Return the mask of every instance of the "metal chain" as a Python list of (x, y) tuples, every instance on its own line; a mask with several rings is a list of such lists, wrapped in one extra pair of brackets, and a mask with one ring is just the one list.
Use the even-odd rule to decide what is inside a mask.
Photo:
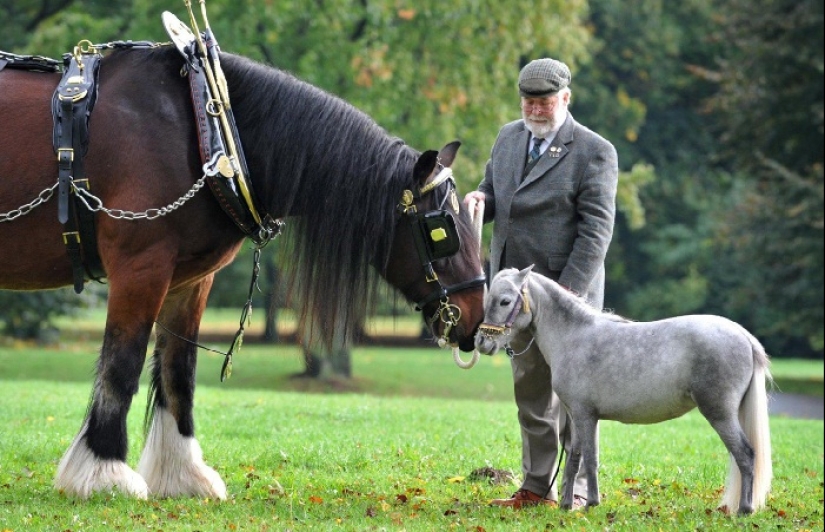
[[(115, 219), (136, 220), (140, 219), (151, 220), (164, 216), (183, 206), (189, 200), (203, 187), (207, 176), (203, 175), (186, 193), (177, 200), (161, 208), (152, 208), (142, 212), (135, 212), (119, 209), (106, 208), (100, 199), (88, 191), (77, 187), (72, 182), (72, 188), (86, 208), (93, 212), (103, 212)], [(45, 189), (31, 202), (11, 211), (0, 213), (0, 222), (8, 222), (27, 214), (32, 210), (40, 205), (49, 201), (58, 185), (56, 182), (52, 187)]]
[(18, 208), (4, 213), (0, 213), (0, 222), (9, 222), (27, 214), (40, 205), (47, 202), (52, 196), (58, 185), (56, 182), (52, 187), (43, 190), (33, 201)]
[[(182, 197), (166, 206), (161, 208), (151, 208), (139, 213), (118, 209), (113, 209), (104, 207), (101, 200), (85, 189), (81, 189), (72, 185), (73, 191), (77, 194), (79, 199), (90, 211), (95, 212), (102, 211), (112, 218), (116, 219), (135, 220), (141, 219), (152, 220), (168, 214), (181, 207), (199, 191), (205, 184), (206, 174), (193, 184), (193, 186)], [(95, 205), (90, 205), (89, 201), (92, 201)]]

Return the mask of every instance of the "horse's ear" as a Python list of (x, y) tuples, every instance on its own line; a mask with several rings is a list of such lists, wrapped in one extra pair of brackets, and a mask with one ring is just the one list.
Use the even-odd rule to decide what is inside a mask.
[(461, 144), (458, 140), (446, 144), (441, 150), (438, 155), (439, 160), (442, 165), (446, 167), (450, 167), (454, 161), (458, 150)]
[(520, 283), (518, 284), (522, 284), (525, 282), (528, 275), (532, 270), (534, 266), (534, 264), (532, 264), (519, 271), (517, 277)]
[(439, 154), (434, 150), (427, 150), (420, 155), (414, 167), (413, 174), (415, 182), (423, 184), (433, 171), (438, 161)]

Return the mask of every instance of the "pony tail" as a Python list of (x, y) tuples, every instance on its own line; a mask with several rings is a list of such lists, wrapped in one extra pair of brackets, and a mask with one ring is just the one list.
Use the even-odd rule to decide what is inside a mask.
[(755, 510), (765, 506), (773, 474), (772, 472), (771, 445), (769, 430), (768, 407), (765, 381), (772, 380), (769, 370), (763, 366), (758, 366), (755, 371), (751, 385), (746, 395), (742, 406), (743, 428), (754, 449), (754, 468), (753, 501)]
[[(773, 379), (769, 370), (769, 360), (761, 344), (751, 334), (747, 333), (752, 346), (755, 367), (749, 387), (740, 405), (739, 416), (742, 428), (754, 451), (752, 498), (754, 512), (765, 506), (773, 475), (772, 470), (771, 448), (766, 383), (772, 383)], [(730, 512), (739, 506), (741, 487), (741, 473), (731, 454), (728, 475), (720, 508), (726, 507)]]

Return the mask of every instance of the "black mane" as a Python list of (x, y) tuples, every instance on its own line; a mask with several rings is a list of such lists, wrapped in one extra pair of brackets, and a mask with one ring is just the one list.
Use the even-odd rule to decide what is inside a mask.
[(274, 216), (287, 216), (288, 256), (284, 261), (293, 288), (298, 288), (301, 302), (326, 335), (341, 317), (350, 328), (354, 319), (352, 312), (363, 313), (375, 294), (377, 277), (371, 271), (370, 264), (382, 270), (388, 259), (397, 215), (395, 208), (404, 189), (412, 187), (412, 170), (419, 153), (389, 134), (367, 115), (341, 99), (281, 71), (239, 56), (222, 54), (222, 64), (228, 83), (232, 105), (255, 192)]

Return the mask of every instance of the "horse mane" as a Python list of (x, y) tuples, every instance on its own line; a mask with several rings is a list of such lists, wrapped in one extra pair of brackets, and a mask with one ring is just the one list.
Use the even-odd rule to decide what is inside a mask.
[(255, 192), (274, 216), (288, 216), (285, 252), (282, 261), (292, 291), (297, 290), (296, 302), (302, 307), (301, 316), (328, 338), (334, 329), (343, 326), (347, 334), (358, 324), (375, 300), (379, 280), (370, 266), (383, 270), (388, 260), (397, 216), (395, 207), (404, 189), (412, 188), (412, 169), (420, 153), (389, 134), (370, 117), (342, 99), (300, 80), (288, 73), (236, 55), (222, 54), (221, 60), (229, 88), (233, 109)]
[[(289, 281), (290, 298), (300, 307), (300, 313), (329, 340), (334, 329), (343, 326), (348, 335), (375, 302), (380, 279), (370, 266), (382, 271), (388, 262), (397, 215), (395, 208), (404, 190), (413, 187), (413, 168), (420, 153), (390, 134), (366, 114), (340, 98), (301, 80), (289, 73), (234, 54), (221, 53), (221, 64), (227, 80), (233, 112), (247, 164), (254, 193), (272, 216), (288, 218), (279, 260)], [(177, 75), (184, 60), (173, 46), (116, 51), (111, 54), (129, 54), (137, 68), (166, 69)]]

